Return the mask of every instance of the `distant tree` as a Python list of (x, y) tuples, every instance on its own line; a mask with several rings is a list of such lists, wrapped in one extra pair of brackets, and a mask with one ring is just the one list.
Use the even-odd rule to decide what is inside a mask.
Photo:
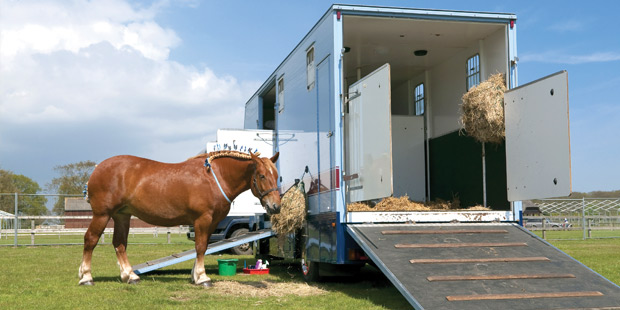
[[(19, 175), (6, 170), (0, 170), (0, 192), (5, 193), (32, 194), (36, 194), (42, 189), (37, 182), (23, 175)], [(18, 209), (22, 214), (31, 215), (44, 215), (48, 212), (46, 206), (47, 200), (44, 196), (28, 196), (20, 195), (18, 199)], [(0, 209), (12, 213), (14, 212), (14, 196), (3, 196), (0, 197)]]
[[(47, 186), (48, 189), (58, 194), (65, 194), (70, 195), (83, 193), (84, 185), (86, 185), (93, 170), (96, 164), (95, 162), (89, 160), (87, 161), (82, 161), (65, 165), (57, 166), (53, 169), (61, 175), (53, 179)], [(53, 210), (56, 214), (63, 215), (64, 213), (64, 196), (59, 196), (57, 201), (54, 205)]]

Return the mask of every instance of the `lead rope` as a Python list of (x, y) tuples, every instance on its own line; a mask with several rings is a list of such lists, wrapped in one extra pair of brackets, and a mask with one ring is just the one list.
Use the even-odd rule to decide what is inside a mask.
[(223, 190), (217, 177), (213, 170), (213, 166), (209, 163), (209, 158), (208, 156), (205, 160), (204, 166), (206, 167), (207, 171), (211, 171), (212, 174), (214, 178), (219, 189), (224, 197), (228, 202), (228, 203), (232, 203), (230, 199), (228, 197)]

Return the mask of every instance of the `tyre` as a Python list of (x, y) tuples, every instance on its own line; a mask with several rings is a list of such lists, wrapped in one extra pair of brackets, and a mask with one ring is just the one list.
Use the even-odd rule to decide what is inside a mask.
[[(232, 253), (238, 255), (252, 255), (253, 251), (251, 243), (245, 243), (231, 249)], [(245, 234), (249, 232), (248, 228), (241, 227), (234, 230), (230, 236), (230, 238), (232, 238)]]
[(308, 282), (319, 282), (321, 278), (319, 272), (319, 262), (307, 261), (304, 259), (301, 260), (302, 268), (302, 273), (305, 281)]

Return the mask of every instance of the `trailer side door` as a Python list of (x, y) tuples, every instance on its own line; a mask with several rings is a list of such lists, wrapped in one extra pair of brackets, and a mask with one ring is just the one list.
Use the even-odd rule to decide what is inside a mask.
[(347, 183), (347, 188), (349, 195), (349, 202), (355, 202), (382, 198), (391, 196), (393, 192), (392, 179), (391, 117), (390, 65), (386, 64), (358, 81), (349, 87), (348, 113), (345, 120), (346, 124), (345, 140), (346, 152), (346, 174), (344, 178)]
[(506, 157), (508, 201), (514, 201), (567, 196), (571, 193), (571, 174), (568, 96), (568, 80), (566, 71), (562, 71), (527, 84), (510, 90), (505, 93), (504, 99), (506, 134)]

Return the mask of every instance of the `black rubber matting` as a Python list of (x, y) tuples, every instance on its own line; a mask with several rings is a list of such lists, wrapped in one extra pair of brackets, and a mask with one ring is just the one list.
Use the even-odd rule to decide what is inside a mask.
[[(349, 224), (347, 230), (416, 309), (456, 309), (460, 310), (475, 309), (620, 309), (620, 288), (564, 253), (516, 224)], [(410, 260), (429, 260), (456, 259), (470, 259), (464, 262), (411, 263)], [(508, 279), (461, 280), (463, 276), (502, 278)], [(497, 258), (524, 260), (537, 258), (533, 261), (505, 262)], [(442, 281), (429, 281), (429, 277), (441, 277)], [(460, 280), (445, 280), (445, 277), (455, 277)], [(478, 261), (487, 258), (493, 259), (489, 262)], [(406, 233), (395, 233), (386, 231), (402, 231)], [(396, 248), (397, 244), (410, 246)]]

